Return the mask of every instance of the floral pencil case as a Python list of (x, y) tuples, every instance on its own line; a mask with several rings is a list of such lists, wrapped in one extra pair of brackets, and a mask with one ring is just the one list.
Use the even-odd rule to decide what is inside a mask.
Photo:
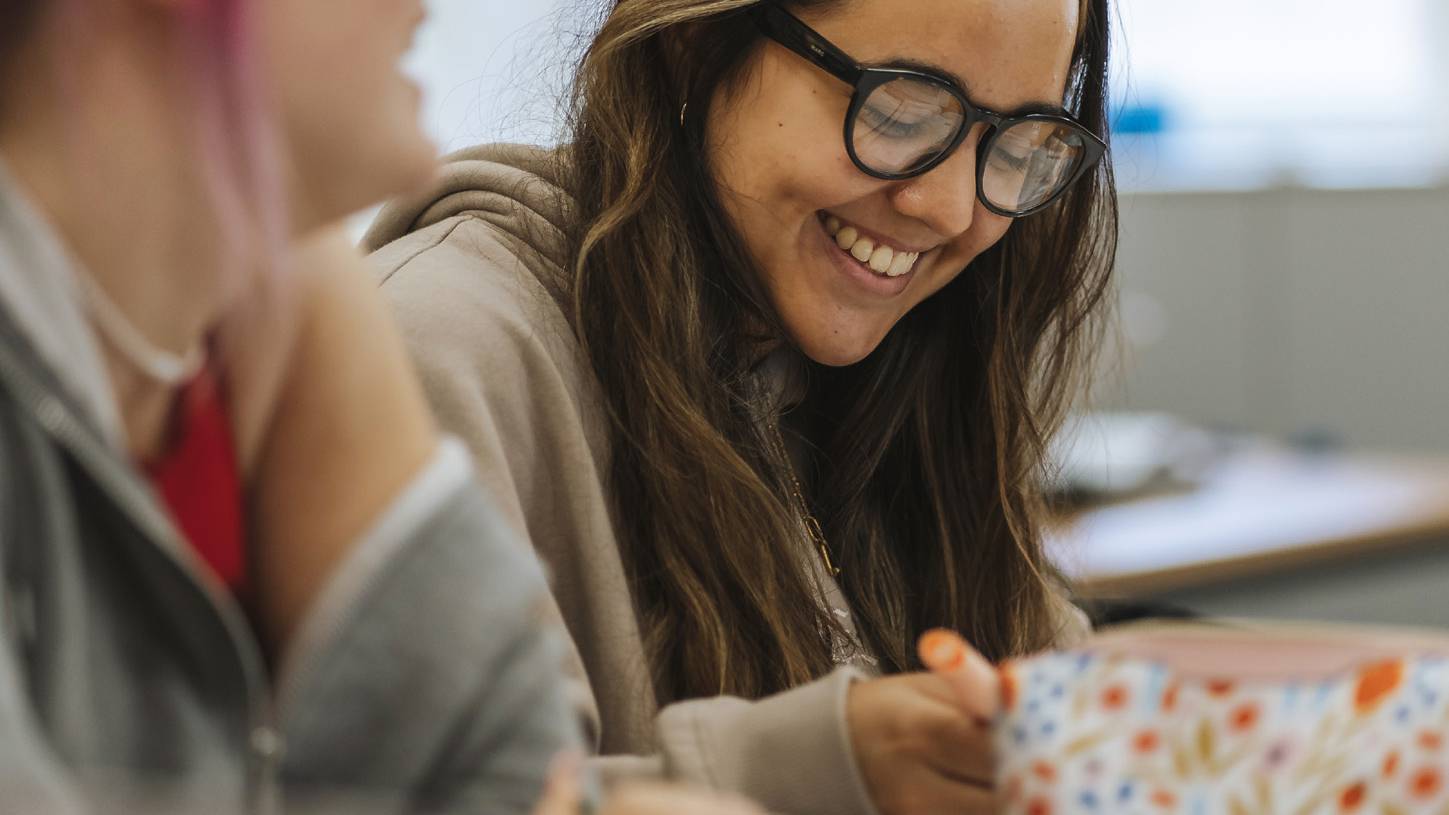
[(1080, 650), (1025, 659), (1003, 666), (1004, 712), (997, 728), (998, 786), (1006, 815), (1063, 815), (1073, 813), (1124, 815), (1323, 815), (1349, 813), (1384, 815), (1449, 815), (1449, 636), (1378, 630), (1251, 624), (1131, 627), (1097, 638)]

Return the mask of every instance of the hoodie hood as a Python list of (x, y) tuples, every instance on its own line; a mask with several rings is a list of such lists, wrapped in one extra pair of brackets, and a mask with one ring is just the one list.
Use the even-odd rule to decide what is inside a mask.
[[(560, 152), (527, 145), (497, 144), (469, 148), (445, 157), (435, 181), (425, 190), (390, 203), (379, 214), (361, 244), (366, 252), (374, 252), (406, 236), (457, 216), (476, 217), (489, 223), (560, 305), (567, 302), (567, 258), (566, 229), (573, 207), (560, 182), (563, 171)], [(792, 345), (786, 344), (770, 353), (759, 366), (766, 402), (762, 409), (775, 414), (802, 401), (807, 379), (805, 359)]]
[(409, 234), (457, 216), (477, 217), (490, 224), (519, 251), (544, 262), (556, 272), (566, 267), (566, 231), (572, 205), (560, 182), (563, 175), (559, 152), (528, 145), (498, 144), (473, 147), (446, 156), (434, 181), (422, 191), (393, 201), (383, 208), (363, 238), (362, 248), (371, 253)]

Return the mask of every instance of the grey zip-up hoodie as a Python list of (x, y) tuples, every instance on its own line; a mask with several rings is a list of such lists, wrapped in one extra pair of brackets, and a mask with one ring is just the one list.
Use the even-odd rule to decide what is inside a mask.
[(61, 813), (416, 812), (523, 813), (531, 811), (554, 753), (579, 743), (559, 676), (562, 637), (541, 612), (548, 595), (540, 566), (500, 520), (473, 481), (467, 455), (455, 441), (443, 445), (426, 471), (387, 510), (318, 599), (272, 681), (243, 612), (191, 552), (137, 471), (119, 451), (93, 339), (66, 285), (74, 271), (56, 237), (0, 167), (0, 815), (57, 815)]

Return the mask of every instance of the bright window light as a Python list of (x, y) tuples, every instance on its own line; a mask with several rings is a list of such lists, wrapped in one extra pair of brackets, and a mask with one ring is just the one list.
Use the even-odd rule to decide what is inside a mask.
[(1245, 187), (1280, 184), (1338, 187), (1429, 184), (1439, 180), (1449, 156), (1449, 93), (1449, 17), (1443, 0), (1382, 0), (1368, 5), (1356, 0), (1217, 0), (1208, 4), (1175, 0), (1118, 0), (1120, 18), (1115, 42), (1118, 163), (1124, 187)]

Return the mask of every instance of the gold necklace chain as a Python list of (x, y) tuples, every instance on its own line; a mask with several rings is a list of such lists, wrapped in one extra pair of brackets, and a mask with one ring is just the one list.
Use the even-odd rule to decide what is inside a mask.
[(834, 565), (823, 530), (818, 520), (811, 511), (807, 502), (793, 462), (790, 456), (778, 421), (772, 420), (768, 423), (771, 432), (770, 439), (774, 447), (774, 452), (782, 461), (788, 472), (797, 508), (801, 514), (810, 542), (820, 555), (828, 574), (833, 578), (841, 575), (841, 570)]

